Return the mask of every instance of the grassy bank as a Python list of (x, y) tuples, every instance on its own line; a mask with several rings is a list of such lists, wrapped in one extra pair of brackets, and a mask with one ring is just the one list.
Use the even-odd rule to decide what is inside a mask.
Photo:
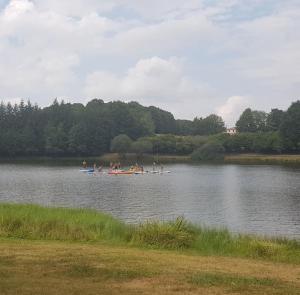
[[(6, 158), (0, 158), (0, 163), (6, 163), (27, 164), (25, 163), (35, 164), (50, 165), (81, 166), (82, 162), (85, 159), (90, 166), (94, 163), (101, 164), (107, 166), (112, 162), (120, 162), (124, 165), (131, 165), (137, 162), (147, 164), (151, 164), (154, 162), (165, 164), (180, 163), (192, 163), (193, 161), (189, 155), (158, 155), (146, 154), (141, 158), (137, 158), (136, 154), (127, 154), (125, 159), (120, 157), (117, 153), (108, 153), (101, 156), (95, 157), (28, 157)], [(255, 154), (236, 154), (232, 155), (225, 155), (224, 161), (218, 162), (219, 163), (232, 164), (275, 165), (293, 165), (300, 166), (300, 155), (277, 155)], [(214, 160), (213, 163), (217, 163)]]
[[(235, 164), (259, 164), (292, 165), (300, 165), (300, 155), (277, 155), (255, 154), (237, 154), (233, 155), (225, 155), (224, 163)], [(154, 161), (158, 163), (189, 163), (193, 162), (189, 155), (162, 155), (156, 156), (150, 155), (144, 155), (140, 162), (151, 164)], [(120, 161), (124, 162), (124, 160), (119, 158), (118, 154), (108, 153), (98, 158), (98, 160), (102, 162), (107, 164), (111, 162), (116, 162)], [(126, 157), (125, 162), (132, 163), (137, 161), (136, 154), (127, 154)]]
[(268, 164), (287, 165), (300, 165), (300, 155), (275, 155), (253, 154), (239, 154), (237, 155), (226, 155), (224, 161), (225, 163), (242, 164)]
[(145, 163), (146, 164), (151, 164), (154, 162), (167, 164), (168, 163), (186, 163), (191, 162), (191, 160), (190, 156), (186, 155), (159, 155), (145, 154), (141, 157), (143, 158), (139, 158), (134, 154), (126, 154), (126, 158), (120, 158), (118, 154), (114, 153), (106, 153), (98, 159), (104, 163), (108, 164), (111, 162), (117, 162), (121, 161), (122, 163), (126, 162), (130, 164), (135, 163), (136, 161)]
[(47, 295), (90, 294), (220, 294), (300, 295), (300, 242), (285, 240), (270, 240), (246, 236), (231, 235), (227, 230), (215, 230), (193, 226), (182, 219), (167, 223), (151, 222), (136, 226), (129, 226), (108, 215), (89, 210), (53, 208), (48, 208), (32, 205), (20, 205), (0, 204), (0, 295), (23, 295), (42, 294)]
[(11, 238), (37, 240), (51, 240), (97, 242), (104, 242), (126, 246), (185, 251), (193, 254), (243, 257), (291, 263), (300, 263), (300, 242), (282, 239), (266, 239), (242, 235), (235, 235), (226, 230), (211, 229), (193, 225), (187, 222), (182, 217), (170, 222), (150, 222), (135, 226), (125, 224), (108, 215), (89, 210), (81, 209), (46, 208), (34, 205), (20, 205), (0, 204), (0, 238)]
[(29, 157), (18, 157), (4, 158), (0, 158), (0, 163), (7, 163), (24, 164), (28, 163), (32, 164), (60, 166), (62, 165), (69, 166), (75, 166), (73, 165), (81, 166), (83, 160), (86, 160), (89, 165), (93, 165), (93, 163), (100, 164), (107, 166), (112, 162), (120, 162), (124, 165), (132, 165), (137, 162), (147, 164), (152, 164), (154, 162), (166, 164), (171, 163), (187, 163), (191, 162), (190, 156), (176, 155), (159, 155), (145, 154), (142, 158), (138, 158), (135, 154), (126, 154), (126, 158), (122, 158), (116, 153), (108, 153), (100, 156), (88, 157), (83, 156), (79, 157), (35, 157), (37, 156)]

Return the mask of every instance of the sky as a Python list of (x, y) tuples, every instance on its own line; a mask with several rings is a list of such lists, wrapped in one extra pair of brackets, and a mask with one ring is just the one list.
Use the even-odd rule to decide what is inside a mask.
[(135, 101), (147, 106), (154, 105), (172, 112), (176, 118), (191, 119), (215, 113), (223, 117), (228, 127), (233, 126), (243, 110), (247, 107), (268, 112), (273, 108), (287, 109), (291, 102), (300, 99), (300, 0), (105, 0), (0, 0), (0, 100), (16, 102), (23, 98), (44, 107), (52, 103), (55, 97), (70, 102), (80, 102), (85, 103), (94, 98), (102, 99), (107, 102), (112, 100)]

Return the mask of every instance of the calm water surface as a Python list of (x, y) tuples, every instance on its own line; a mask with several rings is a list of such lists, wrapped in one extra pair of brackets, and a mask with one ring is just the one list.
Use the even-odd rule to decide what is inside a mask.
[(228, 227), (231, 231), (273, 236), (286, 236), (300, 239), (300, 168), (295, 168), (276, 166), (206, 165), (197, 166), (184, 164), (172, 165), (164, 168), (173, 171), (169, 174), (157, 175), (110, 176), (101, 174), (91, 175), (80, 172), (78, 167), (59, 167), (13, 164), (0, 164), (0, 201), (5, 202), (28, 203), (37, 203), (41, 205), (91, 208), (107, 212), (125, 221), (135, 223), (149, 219), (160, 219), (167, 220), (183, 215), (192, 222), (211, 226)]

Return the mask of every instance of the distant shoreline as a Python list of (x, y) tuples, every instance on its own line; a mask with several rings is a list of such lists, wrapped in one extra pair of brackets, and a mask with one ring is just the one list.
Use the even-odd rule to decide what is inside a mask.
[(300, 154), (296, 155), (286, 154), (250, 154), (252, 153), (244, 154), (226, 154), (223, 161), (213, 162), (215, 161), (196, 162), (191, 159), (189, 155), (154, 155), (146, 154), (141, 157), (138, 157), (134, 154), (126, 154), (126, 158), (121, 158), (117, 153), (107, 153), (100, 156), (75, 156), (52, 157), (46, 156), (6, 157), (0, 157), (0, 163), (25, 163), (29, 161), (33, 163), (64, 163), (67, 165), (71, 165), (77, 163), (77, 161), (79, 166), (84, 159), (91, 165), (95, 162), (98, 164), (109, 165), (110, 162), (119, 162), (129, 165), (136, 162), (147, 164), (151, 164), (154, 162), (165, 164), (186, 163), (197, 163), (199, 164), (204, 163), (208, 164), (212, 163), (229, 164), (242, 164), (265, 165), (300, 165)]
[(224, 161), (225, 163), (236, 164), (267, 164), (274, 165), (300, 165), (300, 154), (296, 155), (282, 154), (278, 155), (256, 154), (238, 154), (236, 155), (226, 155)]

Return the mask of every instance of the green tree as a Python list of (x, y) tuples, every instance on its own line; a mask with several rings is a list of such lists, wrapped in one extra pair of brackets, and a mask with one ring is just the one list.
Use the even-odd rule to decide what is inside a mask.
[(283, 118), (282, 123), (280, 127), (280, 132), (282, 136), (285, 143), (286, 148), (292, 151), (300, 151), (300, 101), (296, 101), (291, 105), (285, 114)]
[(153, 137), (150, 139), (153, 145), (153, 152), (156, 154), (160, 153), (163, 154), (172, 154), (176, 153), (176, 139), (174, 135), (173, 135), (167, 134), (169, 135), (162, 135)]
[(132, 143), (132, 140), (128, 136), (124, 134), (120, 134), (113, 139), (111, 143), (111, 151), (114, 152), (119, 153), (120, 156), (124, 158), (126, 153), (127, 153), (130, 151)]
[(72, 153), (80, 155), (84, 155), (89, 154), (89, 131), (87, 127), (84, 123), (80, 123), (75, 125), (70, 129), (68, 137), (69, 151)]
[(238, 132), (257, 132), (256, 127), (252, 111), (250, 108), (247, 108), (242, 114), (236, 124), (236, 125)]
[(278, 131), (280, 128), (284, 115), (284, 111), (277, 109), (272, 109), (267, 118), (267, 120), (266, 124), (267, 130), (272, 131)]
[(237, 135), (233, 136), (227, 136), (224, 141), (224, 146), (227, 152), (233, 153), (237, 153), (239, 152), (243, 153), (248, 152), (252, 152), (253, 150), (253, 142), (255, 134), (253, 133), (238, 133)]
[(195, 118), (193, 122), (193, 130), (195, 135), (208, 135), (217, 134), (225, 131), (225, 126), (224, 122), (222, 118), (214, 114), (212, 114), (207, 117), (203, 119), (201, 118)]
[(161, 134), (174, 133), (175, 133), (176, 129), (176, 122), (173, 115), (169, 112), (165, 111), (153, 106), (151, 106), (147, 109), (151, 112), (150, 113), (155, 126), (155, 133)]
[(149, 140), (141, 138), (141, 139), (138, 140), (132, 143), (131, 147), (131, 151), (135, 153), (138, 159), (141, 159), (145, 153), (152, 153), (153, 149), (153, 145), (152, 144)]
[(46, 153), (52, 155), (59, 155), (64, 154), (67, 150), (68, 144), (68, 140), (67, 135), (64, 130), (64, 127), (62, 123), (61, 123), (57, 125), (59, 126), (48, 125), (45, 131), (46, 143)]
[(247, 108), (240, 117), (236, 124), (237, 130), (240, 132), (263, 132), (267, 130), (267, 117), (268, 117), (267, 113), (266, 113), (262, 111), (253, 111), (249, 108)]
[(264, 133), (260, 133), (254, 134), (256, 135), (252, 137), (253, 141), (252, 146), (252, 150), (253, 152), (266, 153), (278, 153), (282, 152), (283, 148), (283, 142), (281, 137), (278, 132), (268, 132)]
[(267, 119), (268, 116), (266, 112), (262, 111), (252, 111), (252, 115), (254, 120), (255, 128), (256, 130), (254, 131), (258, 132), (258, 131), (262, 132), (266, 131), (266, 127)]
[(193, 121), (189, 120), (176, 120), (176, 131), (175, 133), (179, 135), (192, 135), (193, 133)]

